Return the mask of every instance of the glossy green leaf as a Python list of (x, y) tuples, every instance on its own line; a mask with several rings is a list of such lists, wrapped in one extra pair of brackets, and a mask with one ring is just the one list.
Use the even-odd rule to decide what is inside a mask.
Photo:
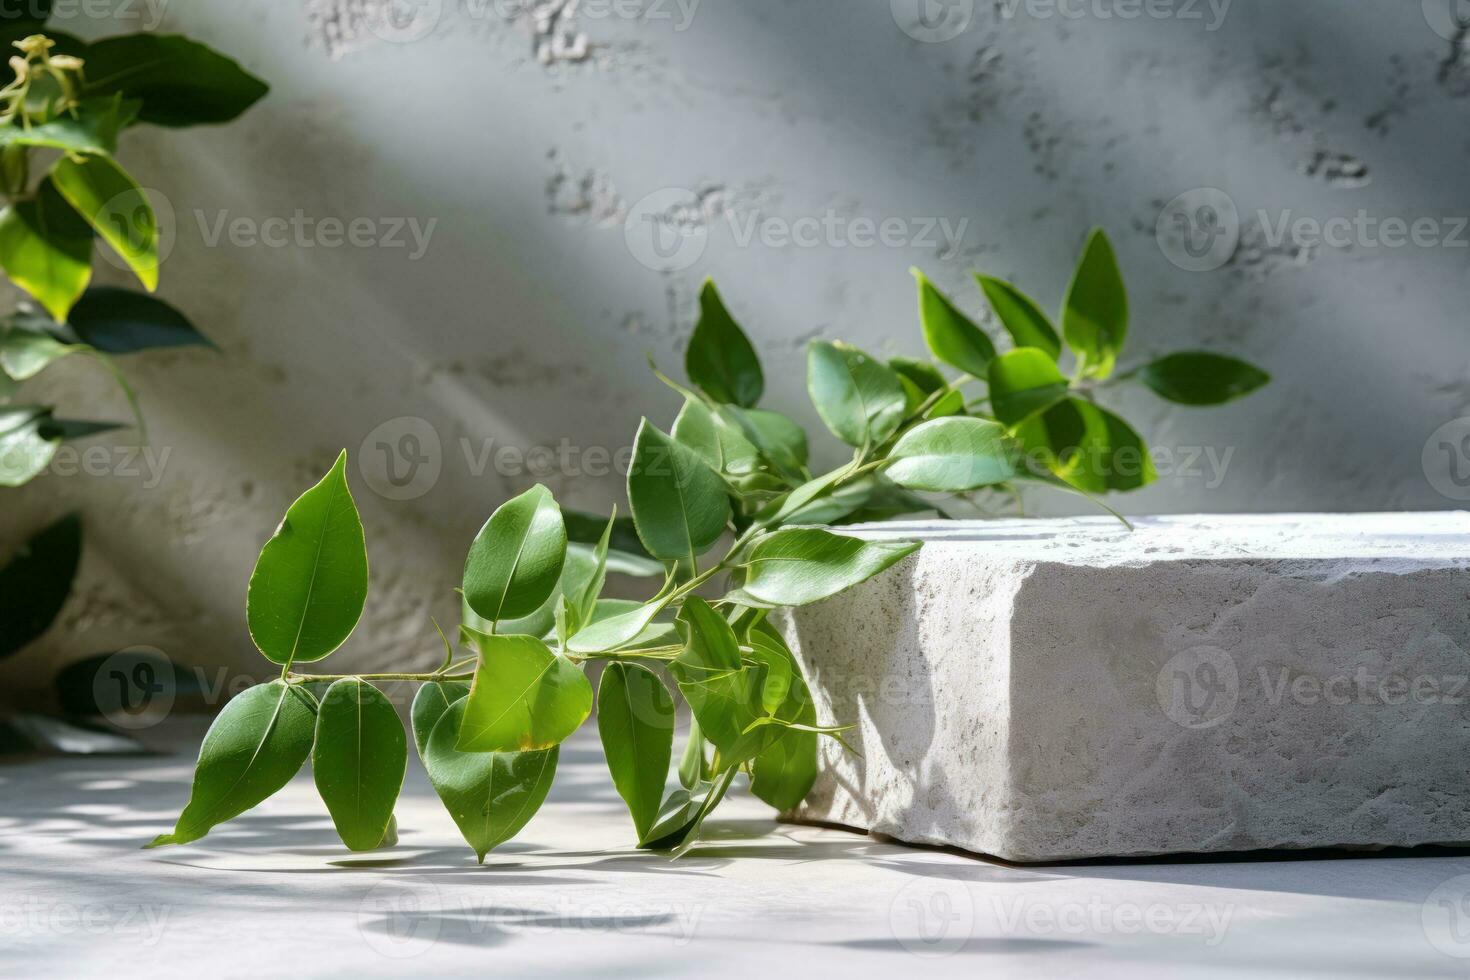
[(151, 292), (157, 288), (159, 271), (159, 232), (156, 216), (148, 199), (133, 179), (112, 158), (100, 156), (63, 157), (52, 170), (50, 179), (60, 194), (109, 246), (123, 259), (145, 287)]
[(60, 443), (60, 439), (49, 426), (52, 420), (50, 409), (34, 406), (0, 406), (0, 487), (15, 487), (23, 485), (42, 473), (50, 463)]
[(904, 357), (889, 358), (888, 366), (902, 378), (908, 380), (922, 395), (927, 396), (944, 387), (947, 383), (942, 373), (931, 362)]
[(672, 438), (696, 452), (713, 471), (735, 475), (751, 473), (760, 465), (761, 451), (743, 434), (738, 425), (721, 418), (699, 401), (687, 401), (676, 420), (671, 431)]
[(110, 155), (116, 152), (119, 131), (134, 118), (139, 107), (136, 102), (126, 102), (119, 93), (110, 96), (82, 99), (72, 111), (60, 113), (50, 120), (25, 126), (18, 118), (0, 128), (0, 149), (10, 146), (39, 147), (73, 153)]
[(649, 832), (658, 816), (671, 757), (675, 718), (675, 708), (673, 698), (655, 673), (639, 665), (611, 662), (603, 672), (598, 695), (598, 725), (605, 756), (616, 788), (628, 807), (640, 840)]
[(599, 654), (632, 649), (646, 645), (666, 632), (666, 627), (660, 626), (654, 621), (667, 605), (666, 600), (643, 604), (618, 600), (601, 600), (590, 624), (585, 626), (567, 644), (570, 652), (581, 655)]
[(532, 752), (464, 752), (456, 744), (467, 713), (469, 698), (455, 701), (435, 724), (424, 753), (425, 768), (436, 793), (482, 864), (488, 852), (520, 833), (543, 804), (553, 782), (559, 755), (559, 748)]
[(443, 681), (422, 684), (415, 696), (411, 710), (411, 722), (416, 748), (421, 757), (425, 756), (429, 738), (439, 720), (457, 700), (468, 697), (470, 690), (470, 683), (458, 681)]
[(1016, 348), (1034, 348), (1042, 350), (1054, 361), (1061, 355), (1061, 341), (1049, 318), (1030, 297), (1008, 282), (989, 276), (977, 274), (976, 279), (997, 318), (1013, 340)]
[(1127, 294), (1113, 248), (1104, 232), (1096, 228), (1092, 233), (1068, 291), (1062, 314), (1062, 328), (1068, 345), (1078, 357), (1080, 376), (1106, 379), (1112, 372), (1118, 355), (1126, 339), (1129, 313)]
[(691, 382), (717, 402), (752, 407), (759, 401), (764, 387), (764, 380), (759, 360), (748, 338), (732, 318), (712, 281), (706, 281), (701, 294), (701, 315), (686, 352), (686, 372)]
[(16, 202), (0, 212), (0, 265), (10, 279), (27, 292), (55, 319), (64, 321), (91, 279), (92, 228), (57, 191), (52, 181), (48, 179), (41, 183), (34, 197)]
[(312, 750), (317, 715), (307, 695), (278, 680), (250, 688), (230, 701), (212, 723), (201, 747), (189, 801), (172, 832), (158, 836), (147, 847), (189, 843), (203, 837), (214, 827), (248, 811), (284, 787), (301, 768)]
[(732, 405), (721, 405), (718, 411), (719, 418), (737, 429), (783, 477), (796, 481), (805, 479), (809, 452), (806, 433), (798, 424), (778, 412), (756, 409), (742, 409)]
[(855, 447), (880, 445), (890, 437), (902, 422), (907, 410), (907, 398), (897, 375), (885, 365), (863, 352), (849, 346), (818, 341), (810, 344), (808, 360), (808, 391), (817, 412), (829, 429), (844, 442)]
[(1013, 427), (1067, 397), (1068, 383), (1053, 360), (1043, 351), (1032, 348), (1018, 348), (996, 358), (990, 367), (989, 380), (991, 405), (997, 419), (1008, 427)]
[[(759, 798), (779, 810), (790, 810), (799, 804), (811, 790), (817, 775), (818, 735), (812, 731), (787, 730), (753, 759), (751, 791)], [(766, 623), (750, 633), (751, 655), (767, 664), (766, 703), (768, 712), (774, 717), (795, 724), (816, 726), (818, 720), (809, 690), (794, 657), (779, 634)], [(780, 684), (773, 683), (773, 678), (781, 678)]]
[(728, 786), (728, 777), (733, 776), (733, 770), (728, 770), (726, 778), (719, 783), (703, 781), (691, 788), (680, 788), (672, 791), (660, 809), (655, 825), (639, 843), (641, 849), (668, 851), (680, 849), (696, 839), (704, 819), (723, 796)]
[(45, 633), (59, 613), (69, 595), (80, 559), (82, 532), (81, 516), (75, 513), (65, 516), (28, 539), (0, 569), (0, 659), (15, 654)]
[(1140, 370), (1140, 378), (1148, 387), (1167, 400), (1189, 406), (1207, 406), (1223, 404), (1250, 394), (1271, 381), (1269, 374), (1240, 359), (1207, 352), (1178, 352), (1156, 360)]
[(116, 287), (98, 286), (87, 290), (71, 310), (67, 322), (80, 341), (106, 353), (127, 354), (146, 350), (195, 346), (215, 347), (212, 341), (199, 332), (183, 314), (162, 300), (150, 295)]
[[(640, 577), (662, 576), (665, 572), (663, 564), (648, 554), (637, 534), (635, 523), (631, 517), (615, 517), (609, 545), (607, 568), (609, 572)], [(608, 518), (563, 509), (563, 515), (570, 542), (596, 546), (607, 526)]]
[(914, 268), (913, 273), (918, 283), (920, 316), (926, 342), (930, 350), (938, 360), (978, 378), (983, 378), (996, 352), (993, 342), (975, 323), (966, 316), (918, 270)]
[(26, 380), (38, 374), (53, 362), (72, 353), (79, 348), (75, 345), (63, 343), (50, 333), (36, 328), (29, 318), (14, 316), (0, 323), (0, 370), (14, 380)]
[(917, 551), (919, 543), (865, 541), (815, 528), (785, 528), (759, 541), (743, 563), (747, 571), (743, 593), (759, 601), (774, 606), (802, 606), (827, 598), (869, 579)]
[(543, 641), (534, 637), (472, 633), (471, 637), (481, 653), (457, 746), (463, 752), (515, 752), (544, 750), (558, 745), (575, 732), (592, 712), (593, 690), (584, 673), (567, 659), (554, 653)]
[(694, 451), (662, 434), (645, 419), (639, 427), (627, 483), (628, 498), (638, 533), (649, 553), (659, 559), (687, 562), (690, 566), (721, 537), (732, 515), (726, 485)]
[(754, 757), (771, 739), (766, 732), (746, 732), (750, 725), (765, 714), (762, 699), (765, 668), (743, 664), (737, 639), (729, 623), (702, 599), (690, 596), (683, 604), (677, 622), (685, 646), (678, 658), (671, 663), (670, 670), (699, 724), (702, 735), (719, 750), (721, 767), (729, 768)]
[(404, 728), (391, 702), (373, 686), (356, 677), (335, 681), (324, 696), (317, 714), (312, 764), (315, 783), (343, 843), (352, 851), (376, 850), (385, 839), (406, 771), (407, 743)]
[(464, 567), (463, 594), (470, 607), (485, 621), (513, 620), (533, 614), (554, 595), (566, 559), (567, 535), (560, 510), (549, 489), (538, 485), (497, 509), (472, 543)]
[(90, 94), (117, 94), (142, 100), (139, 121), (173, 127), (226, 122), (236, 118), (268, 92), (268, 85), (241, 68), (239, 64), (200, 43), (178, 35), (141, 33), (102, 39), (91, 44), (86, 53), (86, 91)]
[(1015, 436), (1028, 456), (1073, 487), (1092, 493), (1135, 490), (1155, 481), (1157, 474), (1145, 441), (1121, 418), (1088, 402), (1077, 399), (1068, 399), (1029, 420), (1015, 431)]
[(678, 774), (681, 785), (687, 790), (692, 790), (705, 778), (707, 763), (705, 748), (705, 741), (699, 727), (698, 719), (692, 717), (678, 768)]
[(346, 480), (347, 453), (343, 451), (324, 478), (292, 504), (275, 534), (263, 548), (249, 583), (247, 602), (249, 631), (258, 649), (271, 661), (282, 665), (316, 662), (336, 650), (349, 636), (362, 615), (368, 588), (368, 567), (363, 527)]
[(927, 422), (910, 430), (900, 438), (889, 453), (890, 464), (884, 474), (896, 484), (911, 490), (938, 492), (963, 492), (1003, 482), (1016, 476), (1015, 453), (1006, 438), (1004, 427), (994, 421), (972, 418), (946, 418)]

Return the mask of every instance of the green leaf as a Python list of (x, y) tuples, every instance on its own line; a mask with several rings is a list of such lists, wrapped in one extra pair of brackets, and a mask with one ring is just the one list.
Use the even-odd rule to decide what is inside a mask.
[(659, 812), (671, 757), (675, 718), (674, 700), (658, 676), (642, 666), (611, 662), (603, 672), (598, 695), (598, 726), (605, 755), (615, 786), (628, 807), (640, 840), (650, 831)]
[(350, 635), (362, 615), (368, 588), (368, 566), (363, 527), (346, 479), (347, 454), (344, 450), (324, 478), (292, 504), (275, 534), (263, 548), (248, 586), (247, 607), (249, 630), (258, 649), (272, 662), (284, 665), (315, 662), (335, 651)]
[(749, 340), (728, 312), (713, 281), (706, 280), (701, 295), (701, 315), (686, 351), (686, 372), (690, 380), (716, 402), (752, 407), (758, 402), (763, 392), (764, 380), (759, 360)]
[(67, 319), (68, 324), (82, 342), (106, 353), (125, 354), (154, 349), (196, 346), (215, 347), (213, 343), (198, 331), (182, 313), (156, 297), (126, 289), (103, 286), (88, 289), (72, 309)]
[(1003, 482), (1015, 476), (1014, 451), (1006, 440), (1004, 427), (996, 422), (974, 418), (945, 418), (924, 423), (904, 434), (892, 448), (888, 457), (892, 464), (884, 472), (890, 480), (907, 489), (934, 492), (963, 492)]
[(17, 487), (25, 484), (43, 472), (51, 461), (60, 442), (58, 435), (49, 427), (52, 421), (50, 409), (33, 406), (0, 407), (0, 487)]
[(1053, 360), (1043, 351), (1032, 348), (1019, 348), (996, 358), (989, 370), (990, 399), (996, 418), (1008, 427), (1013, 427), (1064, 399), (1068, 392), (1068, 384)]
[(795, 422), (779, 412), (757, 409), (744, 409), (731, 405), (721, 405), (718, 411), (719, 418), (735, 426), (760, 453), (783, 477), (798, 481), (806, 479), (806, 468), (809, 456), (808, 440), (805, 431)]
[(1138, 489), (1157, 480), (1157, 473), (1144, 440), (1121, 418), (1088, 402), (1077, 399), (1068, 399), (1029, 420), (1016, 430), (1015, 436), (1027, 454), (1071, 486), (1092, 493)]
[(704, 819), (728, 787), (728, 778), (733, 776), (735, 770), (728, 770), (725, 779), (718, 783), (703, 781), (691, 788), (681, 788), (673, 791), (660, 809), (655, 825), (639, 843), (639, 849), (666, 851), (678, 849), (695, 840)]
[(511, 620), (532, 615), (553, 596), (566, 558), (567, 536), (561, 513), (550, 491), (539, 484), (497, 509), (472, 543), (464, 566), (463, 593), (470, 607), (485, 621)]
[(577, 633), (568, 643), (568, 650), (574, 654), (585, 655), (615, 652), (644, 645), (666, 631), (655, 625), (655, 619), (667, 605), (668, 599), (645, 604), (629, 603), (630, 608), (624, 608), (623, 602), (618, 600), (603, 600), (599, 602), (592, 622)]
[(717, 748), (722, 769), (735, 766), (755, 756), (771, 740), (763, 731), (747, 732), (747, 727), (765, 714), (762, 700), (765, 671), (763, 666), (748, 666), (742, 662), (738, 641), (729, 623), (702, 599), (689, 597), (676, 620), (686, 648), (670, 665), (670, 670), (699, 724), (703, 736)]
[(699, 727), (698, 719), (691, 717), (690, 726), (679, 764), (678, 773), (681, 785), (687, 790), (692, 790), (704, 779), (707, 763), (705, 756), (705, 741)]
[(802, 606), (830, 597), (869, 579), (917, 551), (919, 543), (891, 542), (869, 542), (815, 528), (785, 528), (759, 541), (743, 564), (748, 569), (742, 592), (758, 601), (775, 606)]
[(61, 342), (51, 334), (35, 328), (32, 318), (16, 315), (0, 322), (0, 370), (11, 378), (19, 381), (33, 377), (55, 361), (76, 351), (78, 346)]
[[(788, 730), (753, 759), (751, 791), (759, 798), (780, 811), (793, 809), (808, 795), (817, 776), (818, 734), (808, 731)], [(767, 622), (752, 630), (749, 638), (753, 656), (767, 664), (766, 696), (771, 716), (786, 722), (813, 727), (817, 725), (817, 716), (808, 687), (793, 656), (783, 640)], [(785, 687), (776, 687), (771, 678), (781, 678)]]
[(406, 735), (392, 703), (373, 686), (356, 677), (334, 681), (322, 700), (317, 716), (312, 762), (316, 786), (331, 815), (339, 837), (348, 848), (355, 851), (377, 850), (386, 836), (406, 771), (407, 757)]
[(463, 622), (473, 629), (487, 633), (496, 632), (508, 635), (525, 635), (545, 638), (554, 629), (555, 613), (559, 600), (565, 596), (576, 595), (589, 586), (596, 573), (596, 559), (592, 550), (582, 545), (568, 545), (561, 576), (551, 594), (539, 608), (528, 616), (511, 620), (501, 620), (497, 625), (477, 615), (466, 601), (463, 605)]
[(24, 126), (18, 118), (0, 127), (0, 149), (10, 146), (39, 147), (74, 153), (112, 155), (116, 152), (119, 131), (133, 119), (139, 107), (136, 102), (125, 102), (119, 93), (110, 96), (82, 99), (73, 110), (62, 113), (47, 121)]
[(983, 378), (991, 361), (996, 355), (994, 344), (986, 334), (966, 316), (917, 269), (912, 269), (918, 284), (921, 323), (927, 345), (937, 359), (977, 378)]
[(627, 481), (628, 498), (638, 533), (649, 553), (659, 559), (688, 562), (691, 568), (698, 556), (711, 548), (724, 532), (732, 513), (725, 484), (693, 450), (670, 439), (644, 419), (635, 438), (634, 453)]
[(1250, 394), (1270, 382), (1270, 375), (1248, 363), (1231, 357), (1205, 352), (1179, 352), (1161, 358), (1144, 367), (1140, 373), (1141, 380), (1161, 397), (1180, 404), (1195, 406), (1209, 406), (1223, 404)]
[(89, 45), (86, 55), (86, 91), (90, 94), (120, 93), (129, 98), (142, 99), (139, 121), (172, 127), (228, 122), (241, 114), (269, 91), (267, 84), (243, 70), (238, 63), (199, 43), (178, 35), (158, 35), (145, 33), (106, 38)]
[(85, 289), (91, 277), (92, 229), (58, 192), (50, 178), (42, 182), (35, 196), (18, 202), (0, 212), (0, 266), (13, 281), (31, 295), (57, 320), (64, 320)]
[(6, 26), (21, 25), (34, 28), (34, 33), (40, 33), (40, 29), (51, 14), (52, 0), (26, 0), (26, 2), (11, 4), (0, 4), (0, 23)]
[(591, 558), (593, 565), (591, 572), (584, 584), (579, 588), (568, 588), (563, 592), (573, 600), (580, 626), (590, 624), (594, 619), (598, 602), (606, 582), (607, 565), (611, 539), (616, 523), (616, 510), (614, 510), (601, 538), (593, 549)]
[(897, 375), (885, 365), (859, 350), (843, 345), (818, 341), (810, 344), (808, 360), (808, 391), (817, 412), (829, 429), (844, 442), (855, 447), (880, 445), (888, 439), (902, 422), (907, 410), (906, 395)]
[(1110, 375), (1126, 339), (1128, 320), (1128, 299), (1116, 257), (1107, 236), (1100, 228), (1092, 232), (1065, 299), (1062, 318), (1062, 327), (1068, 345), (1078, 357), (1080, 377), (1106, 378)]
[(439, 720), (453, 704), (469, 695), (470, 684), (458, 681), (428, 682), (421, 686), (415, 696), (411, 710), (411, 720), (416, 748), (421, 758), (425, 756), (430, 736)]
[(701, 402), (691, 400), (686, 402), (675, 422), (671, 432), (673, 439), (695, 451), (711, 469), (718, 473), (737, 475), (748, 474), (757, 469), (760, 463), (760, 450), (746, 438), (737, 424), (729, 422), (717, 415)]
[(205, 836), (212, 828), (253, 808), (286, 785), (304, 764), (313, 746), (316, 716), (308, 696), (279, 680), (250, 688), (230, 701), (211, 725), (201, 747), (190, 798), (172, 833), (157, 836), (147, 847), (189, 843)]
[(975, 278), (996, 316), (1012, 338), (1016, 348), (1034, 348), (1042, 350), (1055, 362), (1060, 355), (1061, 342), (1049, 318), (1030, 297), (1008, 282), (978, 273)]
[(81, 515), (73, 513), (58, 520), (27, 540), (0, 570), (0, 659), (13, 655), (44, 634), (56, 618), (70, 593), (80, 559), (82, 531)]
[(454, 702), (434, 726), (424, 753), (425, 767), (434, 789), (482, 864), (488, 853), (520, 832), (542, 806), (554, 779), (560, 750), (513, 753), (464, 752), (455, 747), (470, 704), (467, 698)]
[(584, 673), (567, 659), (557, 655), (540, 639), (523, 636), (490, 635), (470, 632), (481, 654), (457, 746), (463, 752), (512, 752), (545, 750), (557, 745), (574, 733), (592, 712), (593, 690)]
[(93, 229), (128, 265), (149, 292), (157, 288), (159, 265), (159, 229), (151, 204), (136, 182), (112, 158), (99, 156), (63, 157), (52, 170), (50, 179), (60, 194)]
[[(649, 555), (638, 537), (635, 524), (631, 517), (614, 517), (608, 555), (608, 571), (639, 577), (662, 576), (665, 572), (664, 565)], [(607, 523), (607, 518), (563, 509), (569, 541), (594, 546), (600, 539)]]
[(888, 366), (903, 379), (911, 383), (920, 395), (927, 397), (945, 386), (947, 382), (941, 372), (931, 362), (903, 357), (889, 358)]

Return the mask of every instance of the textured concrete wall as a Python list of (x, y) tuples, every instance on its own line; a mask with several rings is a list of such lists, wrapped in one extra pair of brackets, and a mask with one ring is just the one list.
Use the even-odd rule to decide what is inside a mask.
[[(1224, 411), (1181, 411), (1135, 391), (1111, 398), (1170, 459), (1175, 473), (1121, 505), (1140, 512), (1445, 509), (1454, 453), (1426, 440), (1470, 400), (1466, 326), (1470, 50), (1451, 3), (1250, 0), (618, 0), (320, 0), (120, 4), (112, 21), (73, 20), (66, 28), (90, 37), (148, 26), (191, 33), (233, 54), (275, 88), (241, 123), (216, 130), (130, 132), (123, 156), (166, 199), (174, 233), (162, 293), (189, 313), (223, 350), (151, 356), (128, 364), (153, 427), (156, 478), (118, 452), (102, 478), (55, 474), (3, 499), (5, 544), (71, 506), (87, 512), (88, 545), (80, 588), (53, 634), (0, 673), (9, 691), (24, 691), (59, 658), (148, 643), (187, 663), (257, 665), (242, 620), (244, 586), (258, 548), (290, 501), (346, 445), (367, 468), (352, 475), (369, 531), (374, 583), (367, 619), (339, 662), (365, 668), (434, 655), (428, 612), (452, 620), (461, 550), (491, 508), (537, 479), (500, 449), (572, 446), (541, 478), (573, 505), (604, 506), (620, 492), (617, 475), (597, 478), (646, 412), (666, 419), (676, 401), (648, 380), (644, 352), (677, 367), (699, 280), (713, 274), (767, 361), (770, 404), (817, 425), (803, 394), (802, 346), (813, 337), (841, 337), (889, 353), (919, 351), (909, 266), (918, 265), (979, 313), (967, 269), (1011, 276), (1053, 308), (1089, 225), (1112, 232), (1132, 291), (1133, 357), (1201, 344), (1240, 353), (1275, 372), (1271, 389)], [(119, 415), (124, 407), (91, 367), (75, 363), (37, 385), (74, 415)], [(1301, 218), (1350, 220), (1322, 244), (1278, 229)], [(1431, 222), (1400, 248), (1388, 219)], [(354, 243), (324, 219), (359, 220)], [(1072, 501), (1036, 499), (1042, 512), (1075, 511)], [(393, 456), (407, 485), (384, 479)]]

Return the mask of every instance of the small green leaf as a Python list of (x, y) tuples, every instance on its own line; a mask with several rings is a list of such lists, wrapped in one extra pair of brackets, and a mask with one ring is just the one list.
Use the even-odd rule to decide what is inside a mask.
[(25, 484), (43, 472), (52, 460), (61, 441), (58, 433), (52, 426), (51, 409), (34, 406), (2, 406), (0, 410), (0, 487), (17, 487)]
[(151, 203), (133, 179), (112, 158), (99, 156), (63, 157), (52, 170), (50, 179), (60, 194), (93, 229), (125, 262), (150, 292), (157, 288), (159, 269), (159, 229)]
[(1156, 481), (1157, 473), (1144, 440), (1121, 418), (1091, 403), (1076, 399), (1068, 399), (1027, 421), (1015, 431), (1016, 438), (1028, 455), (1071, 486), (1092, 493), (1135, 490)]
[(1205, 352), (1179, 352), (1156, 360), (1142, 369), (1139, 376), (1148, 387), (1167, 400), (1189, 406), (1209, 406), (1223, 404), (1250, 394), (1270, 382), (1270, 375), (1248, 363), (1232, 357)]
[(307, 695), (279, 680), (250, 688), (230, 701), (212, 723), (201, 747), (189, 801), (171, 833), (156, 837), (147, 847), (189, 843), (203, 837), (214, 827), (249, 810), (283, 788), (301, 768), (312, 750), (316, 715)]
[(719, 752), (721, 766), (728, 768), (753, 758), (770, 740), (764, 731), (747, 732), (748, 726), (763, 715), (764, 667), (748, 666), (741, 661), (739, 644), (728, 622), (702, 599), (690, 596), (684, 603), (676, 622), (686, 647), (669, 668), (699, 724), (703, 735)]
[(102, 39), (89, 45), (85, 56), (86, 90), (89, 94), (121, 93), (124, 97), (142, 100), (139, 121), (173, 127), (226, 122), (236, 118), (269, 91), (268, 85), (243, 70), (239, 64), (200, 43), (181, 36), (140, 33)]
[(1018, 348), (996, 358), (989, 370), (990, 399), (996, 418), (1008, 427), (1013, 427), (1064, 399), (1068, 392), (1068, 384), (1053, 360), (1043, 351), (1032, 348)]
[(897, 375), (885, 365), (859, 350), (843, 345), (818, 341), (810, 344), (808, 360), (808, 391), (817, 412), (829, 429), (844, 442), (855, 447), (880, 445), (888, 439), (902, 422), (907, 410), (906, 395)]
[[(631, 517), (613, 517), (613, 534), (610, 538), (607, 567), (609, 572), (640, 577), (662, 576), (665, 572), (664, 565), (649, 555), (638, 537), (635, 524)], [(569, 541), (593, 546), (600, 540), (607, 523), (607, 518), (563, 509)]]
[[(759, 798), (780, 811), (793, 809), (808, 795), (817, 776), (818, 735), (813, 731), (787, 730), (753, 759), (751, 790)], [(815, 727), (818, 720), (808, 687), (791, 652), (779, 634), (766, 622), (751, 631), (749, 639), (753, 656), (768, 665), (766, 686), (768, 710), (772, 717), (792, 724)], [(781, 678), (783, 686), (774, 685), (771, 678)]]
[(628, 498), (638, 533), (649, 553), (659, 559), (687, 562), (692, 567), (697, 557), (712, 547), (724, 532), (732, 514), (726, 485), (693, 450), (667, 437), (644, 419), (635, 440), (633, 458), (627, 480)]
[(679, 849), (695, 840), (704, 819), (723, 796), (734, 770), (729, 770), (719, 784), (704, 780), (693, 787), (674, 790), (661, 807), (655, 825), (638, 845), (640, 849), (667, 851)]
[(469, 696), (470, 684), (461, 681), (428, 682), (421, 686), (415, 696), (411, 710), (411, 719), (416, 748), (421, 758), (425, 756), (429, 739), (438, 721), (456, 701)]
[(706, 281), (701, 294), (701, 316), (690, 341), (686, 355), (686, 372), (690, 380), (716, 402), (752, 407), (758, 402), (763, 392), (764, 380), (759, 360), (748, 338), (732, 318), (712, 281)]
[(343, 451), (325, 477), (290, 506), (280, 527), (263, 548), (248, 587), (247, 610), (250, 633), (258, 649), (272, 662), (285, 665), (315, 662), (335, 651), (349, 636), (362, 615), (368, 588), (368, 567), (363, 527), (346, 480), (347, 453)]
[(488, 852), (520, 833), (543, 804), (555, 776), (560, 749), (516, 753), (464, 752), (455, 747), (470, 704), (467, 698), (452, 703), (433, 728), (424, 755), (425, 768), (434, 789), (482, 864)]
[(578, 729), (592, 711), (593, 689), (580, 668), (556, 654), (542, 641), (534, 637), (502, 635), (494, 636), (471, 632), (471, 637), (479, 649), (480, 657), (457, 744), (461, 752), (515, 752), (544, 750), (560, 744)]
[(0, 128), (0, 148), (11, 146), (40, 147), (74, 153), (110, 155), (116, 153), (118, 132), (134, 118), (139, 107), (136, 102), (125, 102), (119, 93), (111, 96), (83, 99), (70, 111), (61, 113), (50, 120), (25, 126), (18, 118)]
[(0, 266), (13, 281), (31, 295), (55, 319), (64, 320), (90, 281), (93, 232), (88, 224), (57, 191), (50, 178), (42, 182), (34, 197), (16, 203), (0, 212)]
[(31, 318), (19, 314), (0, 322), (0, 370), (14, 380), (26, 380), (38, 374), (53, 362), (78, 350), (76, 345), (63, 343), (50, 333), (37, 329)]
[(1060, 356), (1061, 342), (1050, 320), (1031, 298), (1011, 284), (993, 277), (977, 274), (976, 279), (996, 316), (1012, 338), (1016, 348), (1034, 348), (1042, 350), (1055, 362)]
[(871, 542), (814, 528), (786, 528), (760, 540), (744, 563), (747, 573), (743, 589), (745, 594), (761, 602), (775, 606), (802, 606), (830, 597), (869, 579), (917, 551), (919, 543)]
[(907, 489), (934, 492), (963, 492), (1004, 482), (1016, 475), (1013, 448), (1007, 443), (1004, 427), (996, 422), (974, 418), (945, 418), (924, 423), (901, 436), (888, 455), (891, 464), (884, 472), (890, 480)]
[(658, 676), (642, 666), (611, 662), (603, 672), (598, 695), (598, 726), (605, 755), (615, 786), (628, 807), (640, 840), (649, 832), (658, 814), (671, 757), (675, 717), (674, 701)]
[(392, 703), (373, 686), (355, 677), (335, 681), (324, 696), (317, 714), (312, 764), (316, 786), (331, 815), (339, 837), (348, 848), (357, 852), (377, 849), (385, 839), (406, 771), (407, 756), (406, 735)]
[(809, 452), (806, 433), (798, 424), (778, 412), (756, 409), (742, 409), (732, 405), (721, 405), (718, 411), (719, 418), (736, 428), (784, 478), (797, 481), (805, 479)]
[(994, 344), (986, 334), (966, 316), (917, 269), (912, 269), (918, 284), (921, 323), (927, 345), (937, 359), (977, 378), (983, 378), (990, 362), (996, 355)]
[(156, 297), (121, 288), (102, 286), (88, 289), (72, 309), (66, 321), (82, 342), (106, 353), (125, 354), (154, 349), (194, 346), (214, 347), (213, 343), (196, 329), (182, 313)]
[(626, 610), (620, 600), (603, 600), (599, 602), (591, 623), (578, 632), (568, 643), (568, 650), (574, 654), (585, 655), (615, 652), (641, 646), (666, 631), (655, 625), (655, 619), (667, 604), (667, 599), (646, 604), (630, 603)]
[(705, 755), (705, 742), (699, 727), (698, 719), (691, 717), (689, 730), (679, 764), (678, 773), (681, 785), (687, 790), (692, 790), (705, 778), (707, 762)]
[(947, 383), (942, 373), (931, 362), (903, 357), (889, 358), (888, 366), (903, 379), (911, 383), (921, 395), (928, 396), (944, 387)]
[(58, 520), (33, 536), (20, 547), (0, 570), (0, 660), (14, 654), (45, 633), (57, 616), (69, 595), (80, 559), (82, 531), (81, 516), (73, 513)]
[(463, 591), (466, 600), (477, 615), (489, 622), (516, 619), (532, 615), (553, 596), (563, 570), (567, 548), (567, 535), (560, 510), (548, 488), (538, 485), (497, 509), (472, 543), (464, 566)]
[(700, 401), (686, 401), (670, 433), (676, 441), (695, 451), (711, 469), (718, 473), (741, 475), (753, 472), (760, 464), (760, 450), (746, 438), (737, 425), (718, 416)]
[(1114, 251), (1105, 233), (1099, 228), (1092, 232), (1065, 299), (1062, 318), (1062, 327), (1068, 345), (1078, 357), (1080, 376), (1104, 379), (1110, 375), (1126, 339), (1128, 323), (1128, 302), (1126, 290)]

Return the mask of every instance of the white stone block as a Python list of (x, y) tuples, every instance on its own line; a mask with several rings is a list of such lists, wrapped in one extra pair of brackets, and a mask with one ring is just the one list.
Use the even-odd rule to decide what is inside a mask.
[(950, 845), (1015, 861), (1321, 846), (1366, 847), (1470, 842), (1470, 514), (1165, 517), (1140, 520), (1134, 533), (1107, 519), (895, 524), (853, 529), (861, 537), (925, 541), (919, 554), (844, 596), (782, 616), (794, 649), (807, 670), (822, 722), (854, 723), (855, 757), (824, 739), (822, 777), (794, 818), (848, 825), (916, 843)]

